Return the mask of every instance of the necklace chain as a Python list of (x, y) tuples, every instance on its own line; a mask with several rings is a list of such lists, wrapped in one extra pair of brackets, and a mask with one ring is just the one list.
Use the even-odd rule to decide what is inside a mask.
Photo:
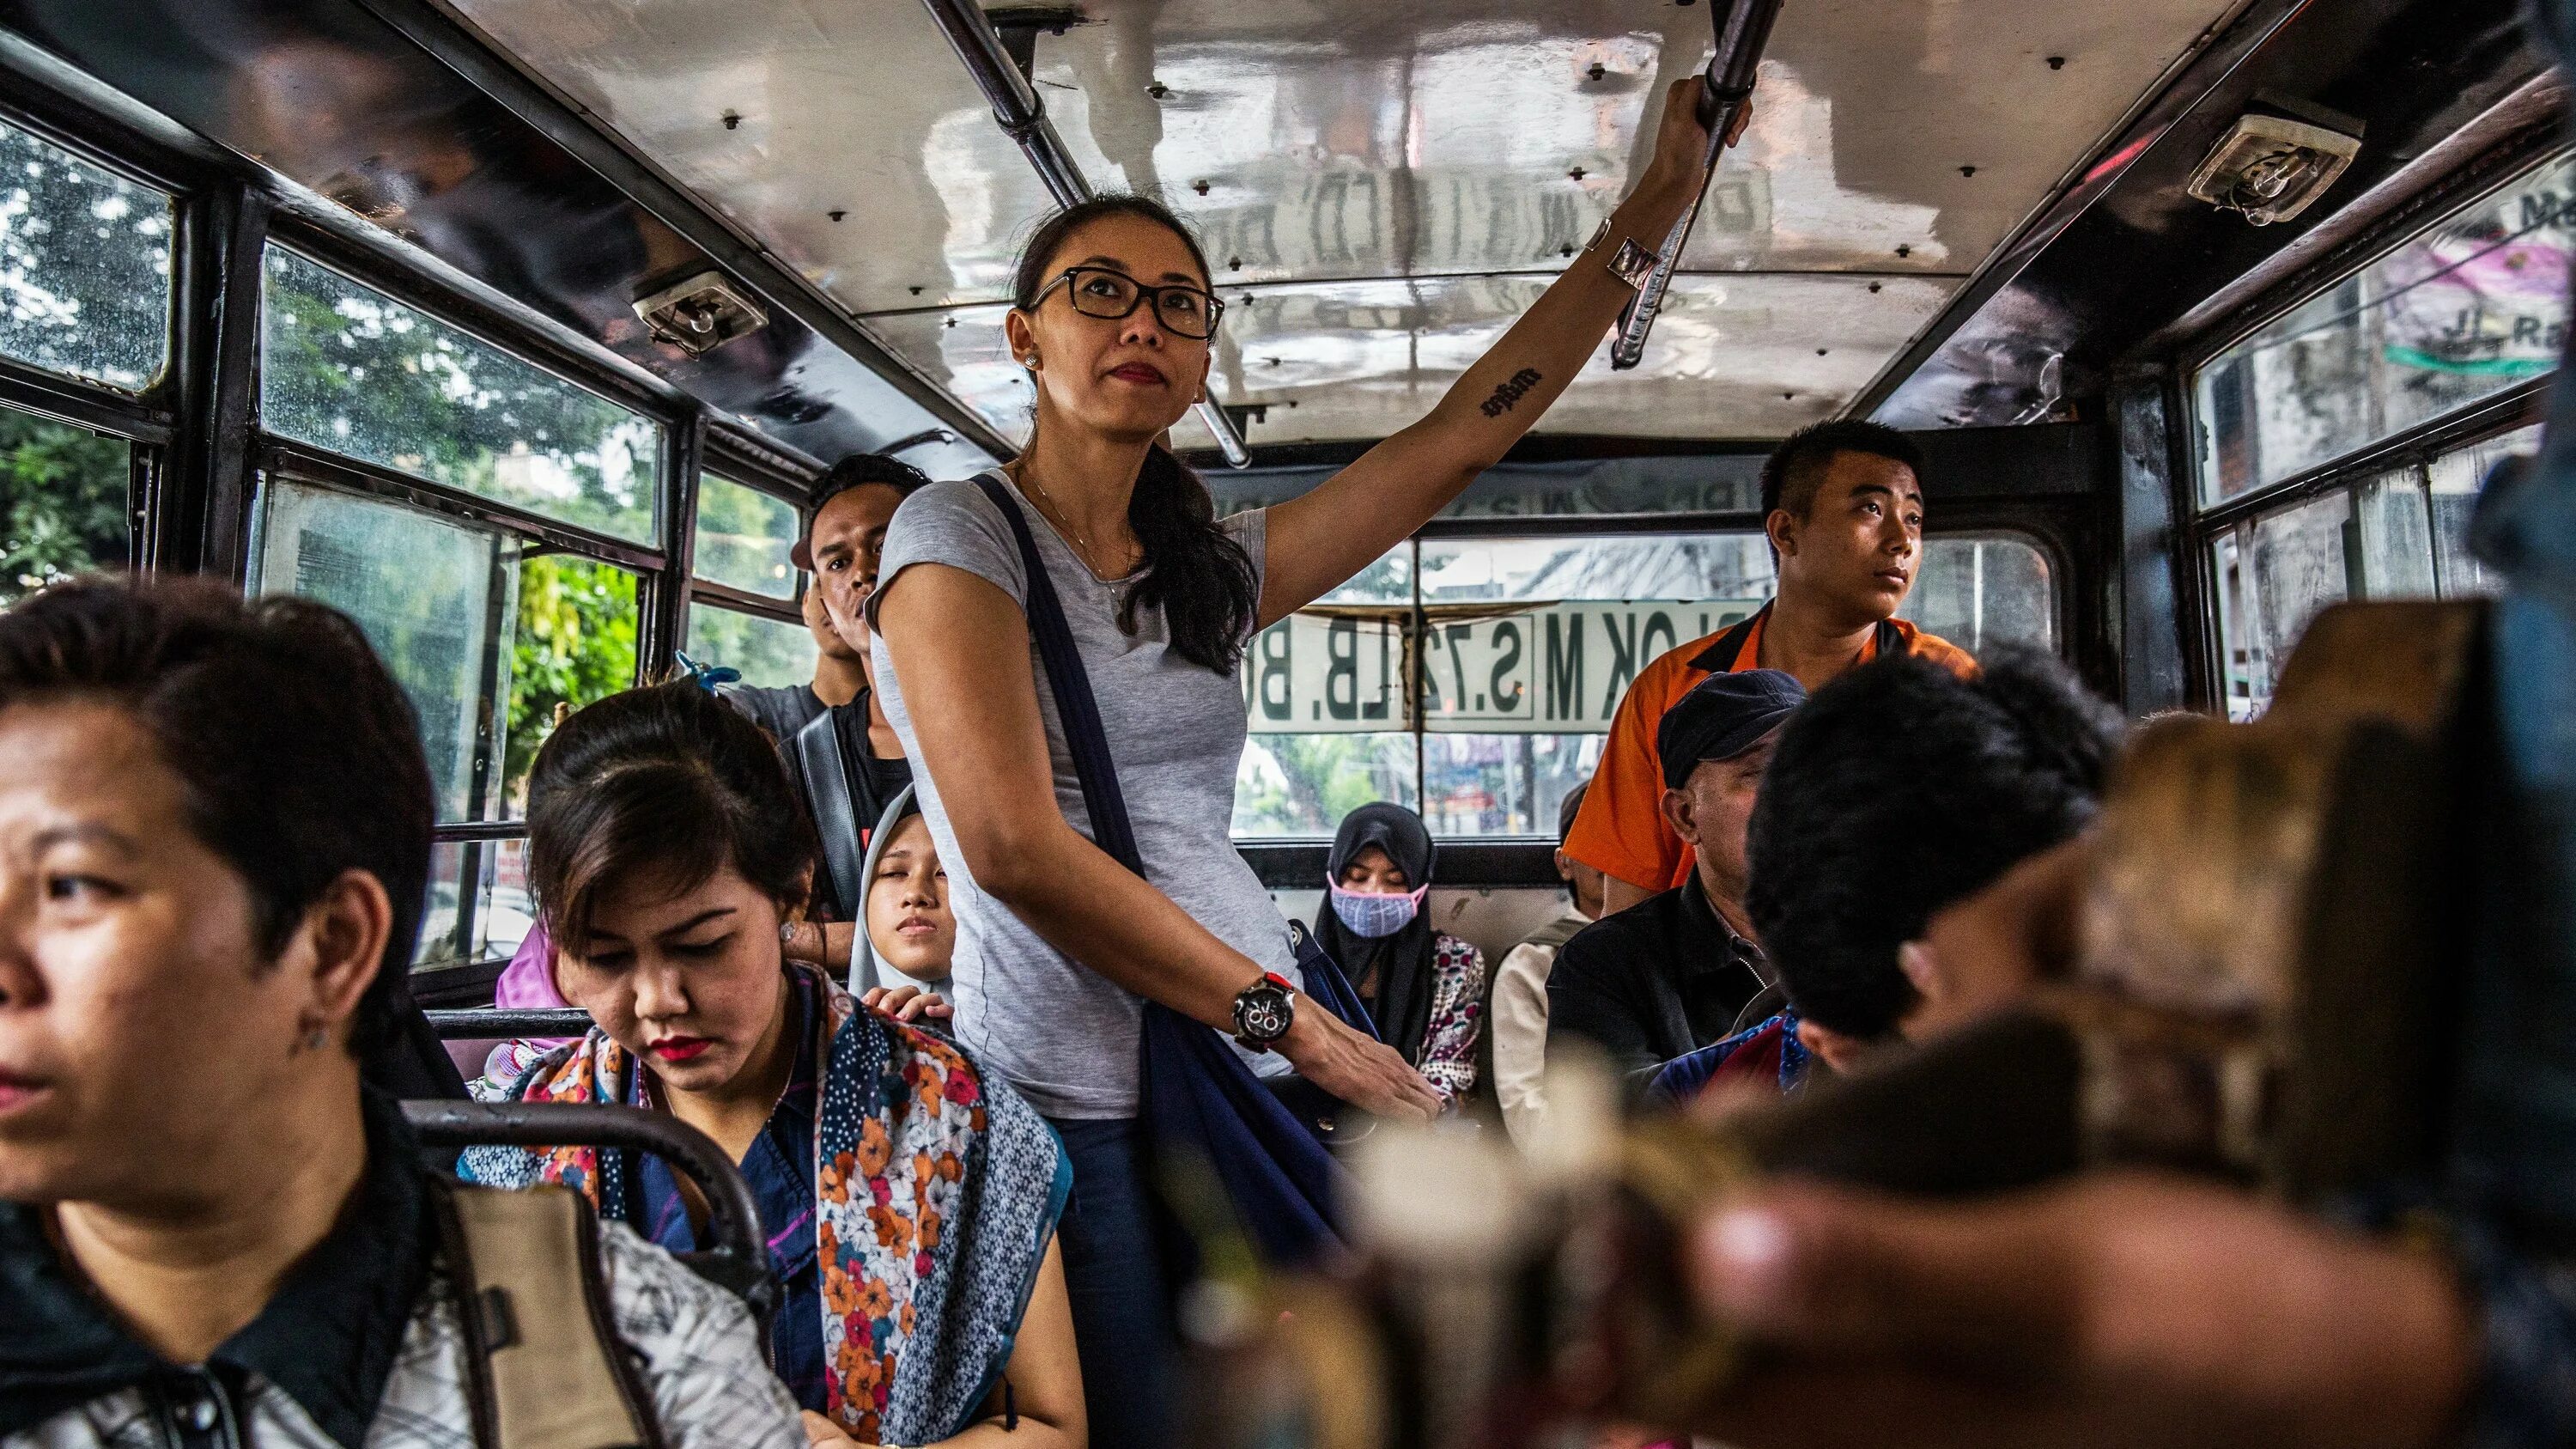
[(1046, 512), (1070, 538), (1087, 570), (1100, 577), (1096, 552), (1085, 534), (1072, 522), (1070, 514), (1057, 505), (1043, 483), (1037, 479), (1032, 471), (1022, 468), (1016, 474), (1017, 479), (1036, 489), (1038, 501)]

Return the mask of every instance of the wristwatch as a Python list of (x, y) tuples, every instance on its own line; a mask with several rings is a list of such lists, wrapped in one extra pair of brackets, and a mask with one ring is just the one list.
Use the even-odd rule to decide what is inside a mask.
[[(1660, 262), (1658, 254), (1644, 247), (1631, 237), (1623, 237), (1617, 251), (1603, 262), (1612, 275), (1634, 289), (1641, 288)], [(1604, 217), (1586, 247), (1587, 253), (1599, 248), (1611, 233), (1611, 219)]]
[(1250, 1051), (1267, 1051), (1290, 1031), (1294, 1017), (1293, 986), (1276, 973), (1266, 973), (1234, 999), (1232, 1015), (1236, 1028), (1235, 1039)]

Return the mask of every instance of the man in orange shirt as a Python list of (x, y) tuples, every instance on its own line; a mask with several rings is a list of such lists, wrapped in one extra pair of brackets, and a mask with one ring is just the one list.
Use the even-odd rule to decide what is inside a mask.
[(1640, 672), (1616, 712), (1599, 766), (1564, 848), (1567, 855), (1606, 873), (1605, 913), (1619, 911), (1682, 883), (1692, 875), (1692, 854), (1661, 815), (1663, 785), (1654, 742), (1665, 710), (1710, 674), (1764, 668), (1787, 671), (1811, 692), (1853, 666), (1892, 651), (1930, 659), (1965, 675), (1976, 667), (1967, 652), (1894, 617), (1914, 583), (1922, 552), (1921, 453), (1912, 441), (1891, 428), (1848, 419), (1814, 425), (1785, 440), (1765, 462), (1760, 494), (1777, 575), (1776, 597), (1750, 619), (1667, 652)]

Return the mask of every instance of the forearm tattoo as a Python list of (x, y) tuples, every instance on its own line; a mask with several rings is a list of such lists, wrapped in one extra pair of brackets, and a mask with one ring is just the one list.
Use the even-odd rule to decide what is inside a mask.
[(1513, 408), (1527, 393), (1540, 384), (1543, 379), (1540, 373), (1533, 369), (1524, 368), (1496, 387), (1493, 393), (1480, 407), (1486, 417), (1497, 417)]

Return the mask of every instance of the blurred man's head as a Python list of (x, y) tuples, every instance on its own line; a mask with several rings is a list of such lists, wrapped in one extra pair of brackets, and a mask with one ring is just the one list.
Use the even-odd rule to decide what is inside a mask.
[(1776, 557), (1782, 603), (1822, 611), (1836, 627), (1861, 628), (1893, 616), (1911, 589), (1920, 563), (1923, 515), (1921, 451), (1906, 435), (1876, 423), (1838, 419), (1804, 429), (1783, 442), (1766, 462), (1760, 481), (1766, 531)]
[(1693, 848), (1701, 886), (1722, 909), (1735, 910), (1743, 902), (1747, 885), (1747, 826), (1780, 731), (1807, 696), (1795, 677), (1783, 671), (1758, 669), (1710, 675), (1683, 695), (1664, 715), (1656, 731), (1659, 762), (1666, 787), (1659, 804), (1665, 819), (1680, 839)]
[(351, 621), (326, 607), (286, 598), (249, 601), (215, 581), (89, 579), (48, 590), (0, 615), (0, 1196), (20, 1201), (165, 1202), (193, 1176), (239, 1168), (244, 1141), (271, 1144), (314, 1111), (356, 1109), (356, 1060), (394, 1016), (421, 922), (429, 876), (432, 788), (409, 702)]
[(1890, 658), (1859, 667), (1819, 691), (1783, 730), (1751, 819), (1749, 913), (1805, 1029), (1807, 1043), (1839, 1068), (1871, 1045), (1925, 1027), (1925, 1002), (1952, 989), (1922, 941), (1934, 915), (1992, 884), (2019, 863), (2073, 837), (2094, 814), (2121, 727), (2115, 711), (2089, 695), (2054, 657), (2002, 650), (1971, 680), (1924, 660)]
[(916, 468), (890, 456), (861, 453), (842, 459), (816, 484), (811, 526), (792, 554), (795, 565), (812, 573), (807, 621), (812, 626), (818, 606), (829, 631), (838, 637), (841, 648), (865, 660), (869, 640), (863, 609), (875, 586), (888, 527), (901, 501), (930, 481)]
[(1555, 869), (1560, 879), (1566, 882), (1571, 902), (1577, 912), (1595, 920), (1602, 914), (1605, 886), (1603, 872), (1572, 857), (1563, 849), (1590, 785), (1587, 781), (1577, 785), (1565, 795), (1560, 805), (1557, 839), (1558, 847), (1554, 853)]

